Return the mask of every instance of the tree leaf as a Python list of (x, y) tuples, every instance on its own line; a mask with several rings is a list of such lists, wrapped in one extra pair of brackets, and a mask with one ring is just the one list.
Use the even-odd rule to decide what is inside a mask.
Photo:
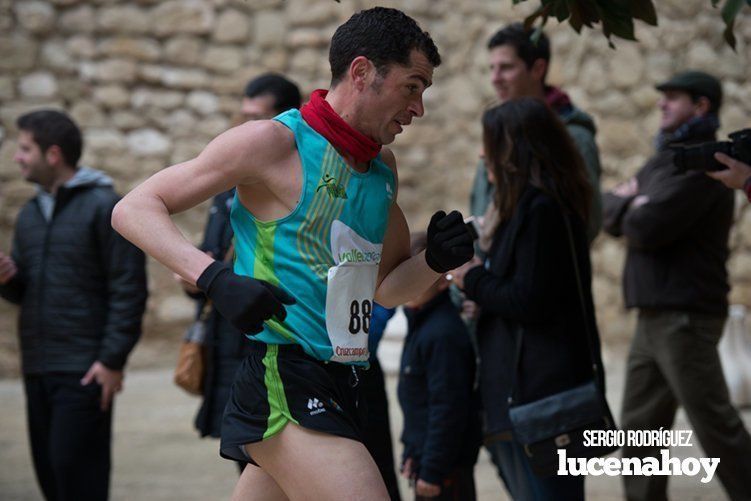
[(652, 26), (657, 26), (657, 14), (654, 6), (652, 0), (632, 0), (630, 3), (631, 13), (634, 19), (639, 19)]
[(722, 18), (728, 26), (732, 26), (736, 17), (740, 11), (743, 6), (745, 0), (726, 0), (721, 11)]
[(621, 0), (598, 0), (598, 9), (602, 22), (603, 32), (608, 39), (611, 34), (624, 39), (635, 41), (635, 37), (633, 19), (627, 1)]
[(570, 12), (566, 0), (555, 0), (552, 4), (552, 10), (553, 14), (559, 22), (563, 22), (570, 17)]
[(582, 26), (586, 26), (589, 28), (593, 28), (593, 24), (600, 21), (599, 15), (595, 6), (592, 0), (567, 0), (567, 5), (570, 12), (569, 23), (576, 32), (580, 34)]

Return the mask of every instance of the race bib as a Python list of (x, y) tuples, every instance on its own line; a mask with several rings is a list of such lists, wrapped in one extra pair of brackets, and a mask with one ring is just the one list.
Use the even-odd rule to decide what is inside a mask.
[(369, 358), (368, 337), (379, 264), (381, 258), (382, 244), (375, 244), (362, 238), (351, 227), (336, 219), (331, 226), (331, 250), (336, 264), (328, 270), (326, 306), (326, 326), (333, 353), (331, 360), (339, 362), (365, 361)]

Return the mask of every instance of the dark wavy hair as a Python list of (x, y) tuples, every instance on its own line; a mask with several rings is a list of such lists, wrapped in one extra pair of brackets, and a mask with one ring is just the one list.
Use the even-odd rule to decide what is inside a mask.
[(528, 185), (535, 186), (558, 200), (587, 223), (592, 195), (592, 188), (588, 179), (583, 159), (574, 144), (564, 125), (555, 113), (542, 100), (526, 97), (509, 101), (487, 110), (482, 118), (485, 161), (496, 177), (495, 200), (499, 210), (500, 221), (508, 220), (513, 214), (521, 196)]
[(375, 7), (355, 14), (337, 29), (332, 38), (329, 54), (329, 60), (332, 74), (331, 87), (336, 86), (342, 79), (353, 60), (362, 55), (372, 61), (381, 77), (386, 74), (391, 64), (408, 65), (411, 52), (415, 49), (423, 53), (433, 67), (438, 67), (442, 61), (437, 49), (429, 34), (421, 29), (415, 20), (395, 8)]

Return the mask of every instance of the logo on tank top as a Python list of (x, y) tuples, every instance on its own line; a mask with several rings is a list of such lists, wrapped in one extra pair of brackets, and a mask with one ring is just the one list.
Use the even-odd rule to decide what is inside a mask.
[(340, 184), (336, 178), (325, 172), (321, 179), (321, 184), (317, 187), (316, 192), (317, 192), (324, 188), (330, 198), (337, 198), (346, 199), (348, 198), (344, 187)]

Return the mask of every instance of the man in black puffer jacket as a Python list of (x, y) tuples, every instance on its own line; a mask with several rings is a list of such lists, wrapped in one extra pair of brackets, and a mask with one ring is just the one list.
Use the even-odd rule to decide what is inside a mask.
[(19, 332), (33, 462), (40, 486), (46, 499), (102, 500), (107, 498), (109, 485), (112, 402), (114, 396), (122, 387), (123, 369), (129, 354), (140, 335), (147, 294), (144, 254), (121, 237), (110, 226), (111, 211), (119, 198), (113, 189), (111, 179), (99, 171), (77, 167), (82, 148), (81, 133), (75, 123), (61, 111), (41, 110), (21, 116), (17, 122), (20, 133), (15, 158), (25, 179), (38, 185), (38, 194), (23, 206), (17, 218), (11, 256), (0, 253), (0, 296), (20, 306)]

